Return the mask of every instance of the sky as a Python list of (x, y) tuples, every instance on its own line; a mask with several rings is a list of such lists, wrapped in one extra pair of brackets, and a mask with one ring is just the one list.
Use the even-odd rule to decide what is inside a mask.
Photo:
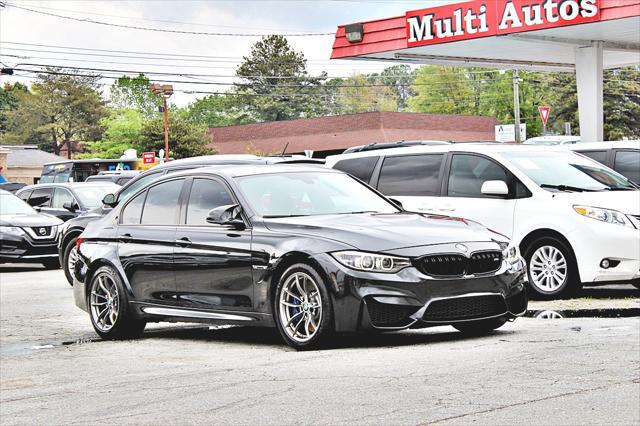
[[(259, 37), (217, 36), (168, 33), (102, 25), (90, 21), (99, 21), (114, 24), (172, 30), (243, 34), (294, 33), (329, 33), (329, 35), (288, 37), (291, 45), (308, 59), (308, 68), (312, 76), (326, 70), (330, 76), (345, 77), (355, 74), (379, 71), (391, 64), (356, 61), (329, 61), (336, 26), (343, 24), (402, 15), (407, 11), (446, 3), (450, 0), (182, 0), (178, 1), (160, 0), (61, 0), (53, 1), (31, 0), (0, 0), (8, 5), (0, 10), (0, 60), (5, 66), (28, 68), (32, 66), (18, 64), (45, 64), (132, 71), (163, 72), (171, 75), (149, 77), (160, 84), (181, 74), (200, 74), (200, 76), (180, 76), (179, 80), (227, 84), (232, 83), (235, 69)], [(205, 94), (184, 93), (186, 91), (223, 92), (228, 86), (217, 84), (176, 84), (172, 102), (182, 106)], [(16, 71), (16, 76), (2, 78), (2, 83), (9, 81), (31, 82), (33, 74)], [(112, 80), (105, 79), (104, 93), (108, 95), (108, 85)], [(72, 20), (46, 14), (61, 15), (81, 20)], [(122, 52), (108, 52), (86, 49), (101, 49)], [(11, 5), (33, 10), (19, 9)]]

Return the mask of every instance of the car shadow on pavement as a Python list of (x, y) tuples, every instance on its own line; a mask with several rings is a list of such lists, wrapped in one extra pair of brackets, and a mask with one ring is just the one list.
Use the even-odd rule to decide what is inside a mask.
[(30, 265), (18, 266), (14, 265), (8, 266), (0, 266), (0, 273), (6, 273), (25, 272), (44, 271), (48, 270), (42, 266), (34, 264), (35, 265)]
[(618, 285), (620, 286), (610, 287), (609, 286), (603, 287), (584, 287), (577, 298), (611, 299), (613, 299), (640, 297), (640, 290), (631, 285)]
[[(365, 333), (336, 334), (322, 350), (331, 350), (355, 348), (380, 348), (431, 344), (472, 339), (482, 339), (482, 337), (475, 337), (441, 327), (437, 329), (429, 329), (380, 333), (373, 332)], [(255, 327), (237, 326), (221, 328), (195, 327), (181, 327), (170, 328), (152, 329), (145, 332), (144, 338), (157, 338), (208, 342), (231, 343), (264, 346), (276, 346), (285, 349), (289, 349), (275, 329)], [(505, 330), (498, 330), (485, 336), (510, 336), (515, 331)]]

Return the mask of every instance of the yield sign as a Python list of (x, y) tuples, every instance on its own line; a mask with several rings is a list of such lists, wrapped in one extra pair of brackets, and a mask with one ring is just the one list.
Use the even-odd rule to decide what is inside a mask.
[(550, 110), (551, 108), (547, 106), (540, 106), (539, 105), (538, 110), (544, 126), (546, 126), (547, 121), (550, 113)]

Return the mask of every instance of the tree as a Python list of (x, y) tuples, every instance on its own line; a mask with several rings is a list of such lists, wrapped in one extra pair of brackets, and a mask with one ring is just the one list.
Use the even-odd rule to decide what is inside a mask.
[(89, 149), (88, 153), (78, 156), (81, 158), (119, 158), (123, 154), (125, 150), (130, 148), (139, 149), (141, 134), (143, 123), (143, 115), (139, 111), (132, 109), (120, 109), (116, 110), (111, 110), (109, 116), (102, 119), (100, 124), (105, 130), (101, 140), (85, 144)]
[(36, 82), (31, 85), (31, 91), (18, 95), (18, 107), (7, 114), (13, 130), (7, 137), (16, 143), (37, 143), (43, 149), (58, 154), (63, 147), (67, 146), (69, 158), (76, 147), (84, 142), (98, 140), (102, 132), (99, 122), (106, 114), (104, 103), (97, 89), (100, 76), (84, 74), (77, 70), (68, 70), (64, 72), (56, 68), (48, 68), (46, 73), (39, 74)]
[(136, 77), (132, 77), (124, 76), (117, 79), (112, 86), (110, 92), (110, 101), (113, 107), (120, 109), (134, 109), (146, 115), (150, 115), (158, 111), (158, 107), (162, 105), (162, 99), (150, 91), (150, 81), (144, 74), (140, 74)]
[[(214, 150), (208, 147), (212, 140), (212, 136), (204, 126), (200, 126), (189, 121), (181, 114), (175, 111), (170, 111), (168, 124), (169, 132), (169, 146), (170, 156), (177, 159), (197, 156), (215, 154)], [(153, 117), (145, 120), (142, 125), (139, 138), (138, 147), (140, 151), (157, 151), (164, 148), (164, 121), (163, 117)]]
[(379, 83), (373, 83), (364, 75), (355, 75), (343, 81), (339, 88), (338, 95), (338, 102), (342, 114), (351, 114), (378, 111), (397, 111), (398, 105), (396, 96), (390, 87), (384, 85)]
[(369, 80), (378, 83), (388, 85), (391, 91), (395, 94), (398, 110), (405, 110), (409, 107), (407, 102), (409, 98), (415, 95), (415, 90), (410, 86), (415, 82), (416, 76), (409, 65), (397, 65), (395, 66), (387, 67), (379, 74), (373, 74)]
[(208, 128), (225, 126), (237, 124), (246, 124), (254, 121), (247, 113), (237, 108), (234, 102), (230, 101), (229, 97), (220, 95), (211, 95), (196, 100), (186, 108), (185, 113), (187, 119), (196, 124), (204, 126)]
[(327, 111), (322, 96), (322, 83), (326, 78), (326, 72), (318, 77), (309, 77), (306, 67), (306, 60), (303, 54), (295, 51), (291, 48), (286, 38), (278, 35), (265, 36), (253, 45), (250, 55), (243, 58), (243, 62), (237, 70), (236, 75), (242, 79), (242, 83), (236, 83), (236, 103), (240, 103), (239, 110), (243, 110), (257, 121), (276, 121), (325, 115)]
[(474, 107), (475, 92), (469, 82), (466, 69), (457, 67), (435, 66), (422, 66), (416, 72), (416, 77), (412, 90), (417, 94), (406, 101), (412, 112), (451, 114), (478, 114)]

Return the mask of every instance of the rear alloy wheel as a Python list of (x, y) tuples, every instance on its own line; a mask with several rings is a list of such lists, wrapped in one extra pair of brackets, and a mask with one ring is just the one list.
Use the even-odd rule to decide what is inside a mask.
[(145, 328), (146, 323), (133, 317), (129, 309), (128, 300), (122, 282), (117, 273), (113, 268), (105, 266), (97, 270), (91, 281), (88, 302), (90, 316), (92, 324), (96, 332), (104, 339), (123, 339), (139, 337)]
[(275, 311), (277, 327), (285, 341), (291, 346), (299, 350), (316, 348), (331, 334), (333, 321), (333, 313), (328, 293), (320, 276), (313, 268), (305, 264), (298, 264), (291, 267), (282, 275), (276, 291)]
[(525, 258), (527, 262), (529, 281), (529, 286), (532, 291), (532, 295), (541, 298), (548, 299), (564, 297), (579, 289), (577, 268), (571, 251), (560, 241), (551, 237), (545, 237), (536, 241), (528, 247), (525, 254)]
[(65, 246), (65, 250), (63, 256), (63, 267), (65, 274), (67, 280), (69, 284), (73, 286), (73, 277), (75, 265), (77, 261), (78, 257), (77, 244), (77, 237), (69, 241), (69, 243)]
[(482, 335), (487, 334), (499, 328), (505, 324), (507, 320), (503, 318), (491, 318), (491, 319), (472, 321), (464, 322), (453, 324), (453, 327), (465, 334), (472, 335)]

